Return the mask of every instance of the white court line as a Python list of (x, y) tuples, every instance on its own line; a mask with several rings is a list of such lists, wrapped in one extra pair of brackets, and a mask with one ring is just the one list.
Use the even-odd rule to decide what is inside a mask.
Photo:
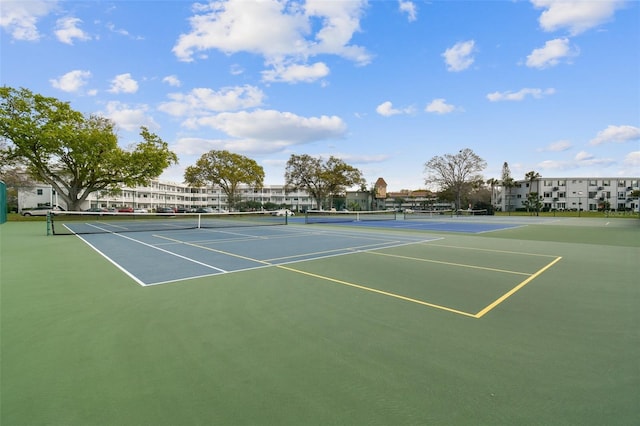
[[(250, 271), (264, 268), (277, 267), (293, 264), (349, 255), (361, 253), (372, 252), (376, 250), (405, 246), (409, 245), (427, 243), (433, 241), (442, 240), (445, 238), (435, 238), (428, 240), (419, 240), (408, 242), (389, 241), (392, 245), (377, 247), (371, 247), (367, 249), (359, 248), (342, 248), (346, 251), (342, 253), (337, 253), (325, 254), (330, 252), (325, 252), (308, 253), (299, 256), (315, 256), (307, 259), (293, 259), (285, 262), (269, 263), (272, 261), (286, 259), (287, 257), (264, 260), (255, 260), (263, 264), (257, 266), (239, 269), (227, 272), (230, 273)], [(203, 275), (196, 275), (188, 277), (146, 284), (151, 286), (167, 284), (219, 275), (217, 274), (205, 274)], [(206, 246), (201, 248), (208, 249)], [(320, 253), (324, 254), (319, 256)]]
[[(109, 232), (110, 234), (145, 246), (182, 259), (194, 263), (217, 271), (223, 273), (228, 273), (229, 271), (213, 266), (170, 251), (127, 236), (119, 233)], [(91, 247), (117, 267), (124, 272), (142, 286), (146, 286), (151, 285), (143, 282), (125, 269), (78, 234), (75, 234)], [(97, 226), (93, 227), (107, 231), (107, 229), (104, 229)]]
[(131, 278), (137, 283), (142, 286), (146, 286), (146, 284), (131, 273), (126, 269), (121, 266), (108, 256), (80, 235), (76, 234), (80, 239), (94, 250), (100, 255), (117, 268)]
[[(91, 224), (91, 226), (110, 234), (145, 246), (225, 274), (245, 271), (267, 267), (283, 265), (352, 254), (374, 250), (434, 241), (443, 238), (418, 239), (414, 237), (394, 235), (392, 239), (387, 236), (369, 232), (347, 232), (336, 230), (317, 230), (311, 231), (293, 228), (286, 231), (292, 235), (277, 235), (272, 238), (281, 238), (320, 235), (336, 235), (348, 238), (360, 238), (365, 239), (388, 240), (375, 245), (391, 244), (391, 245), (362, 249), (367, 246), (355, 247), (348, 247), (338, 250), (344, 250), (344, 253), (335, 253), (319, 256), (317, 255), (323, 252), (309, 253), (300, 256), (315, 256), (307, 259), (299, 259), (273, 264), (266, 261), (259, 261), (263, 265), (230, 271), (213, 266), (159, 247), (98, 226)], [(76, 234), (79, 238), (141, 286), (152, 286), (166, 283), (170, 283), (217, 275), (219, 274), (207, 274), (182, 278), (160, 282), (146, 283), (130, 272), (86, 240), (80, 234)], [(176, 243), (191, 245), (197, 247), (196, 243), (185, 241), (176, 240)], [(256, 239), (269, 239), (269, 236), (255, 236)], [(251, 235), (247, 235), (240, 240), (248, 240)], [(287, 257), (283, 257), (270, 260), (281, 260)], [(210, 248), (202, 246), (202, 249), (210, 250)], [(226, 242), (232, 242), (232, 239), (227, 239)], [(152, 236), (163, 238), (159, 235)]]

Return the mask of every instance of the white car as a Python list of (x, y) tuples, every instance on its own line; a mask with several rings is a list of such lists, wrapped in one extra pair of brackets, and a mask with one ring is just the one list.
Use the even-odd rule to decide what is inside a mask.
[(272, 212), (273, 217), (274, 216), (293, 216), (296, 214), (288, 209), (282, 209)]
[(54, 206), (56, 207), (37, 207), (32, 209), (24, 210), (22, 211), (22, 215), (25, 216), (45, 216), (51, 211), (63, 211), (65, 210), (58, 206)]

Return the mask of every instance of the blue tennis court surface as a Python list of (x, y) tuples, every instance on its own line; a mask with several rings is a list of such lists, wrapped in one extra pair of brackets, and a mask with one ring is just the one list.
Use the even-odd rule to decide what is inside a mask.
[(309, 226), (268, 226), (218, 229), (199, 229), (156, 232), (114, 233), (79, 235), (83, 240), (139, 284), (145, 286), (167, 283), (181, 280), (286, 264), (290, 263), (411, 244), (438, 239), (425, 235), (399, 235), (380, 233), (350, 232), (338, 231)]

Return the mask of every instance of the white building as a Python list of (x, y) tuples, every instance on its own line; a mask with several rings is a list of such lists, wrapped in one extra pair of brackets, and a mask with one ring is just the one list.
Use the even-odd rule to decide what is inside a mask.
[[(81, 207), (83, 211), (92, 207), (113, 208), (119, 208), (128, 207), (152, 211), (159, 207), (167, 207), (191, 209), (202, 207), (212, 207), (221, 210), (229, 210), (226, 196), (220, 187), (193, 188), (185, 184), (156, 180), (152, 180), (149, 185), (132, 188), (124, 187), (117, 193), (111, 193), (104, 191), (99, 191), (91, 194)], [(314, 201), (306, 191), (285, 191), (284, 185), (267, 185), (260, 189), (256, 189), (242, 184), (239, 189), (241, 201), (248, 201), (257, 202), (263, 205), (270, 203), (280, 206), (285, 205), (294, 211), (302, 211), (312, 208)], [(44, 184), (36, 184), (30, 189), (19, 191), (18, 202), (20, 211), (34, 207), (58, 205), (67, 208), (63, 200), (57, 196), (51, 186)]]
[(497, 187), (494, 196), (494, 204), (503, 211), (512, 211), (525, 208), (525, 202), (530, 192), (537, 192), (542, 203), (542, 209), (551, 211), (555, 210), (590, 211), (606, 210), (619, 211), (638, 211), (639, 202), (637, 197), (632, 195), (633, 191), (637, 191), (639, 187), (640, 177), (594, 178), (575, 177), (565, 178), (544, 178), (535, 179), (531, 183), (527, 180), (519, 180), (514, 182), (515, 186), (511, 188)]
[[(576, 178), (540, 178), (533, 181), (519, 180), (514, 182), (514, 187), (508, 189), (500, 186), (494, 188), (493, 205), (502, 211), (514, 211), (525, 208), (525, 202), (530, 192), (538, 192), (543, 210), (598, 211), (605, 206), (614, 211), (638, 211), (639, 199), (631, 194), (639, 189), (640, 177), (596, 178), (574, 177)], [(220, 187), (193, 188), (185, 184), (156, 180), (152, 180), (149, 185), (132, 188), (125, 187), (117, 194), (98, 192), (91, 194), (82, 207), (85, 210), (93, 207), (114, 208), (130, 207), (151, 210), (161, 207), (193, 209), (200, 207), (211, 207), (226, 211), (229, 208), (225, 194)], [(239, 189), (241, 201), (259, 202), (261, 206), (270, 203), (279, 207), (285, 206), (294, 211), (301, 211), (316, 208), (313, 198), (304, 190), (291, 192), (285, 191), (285, 185), (267, 185), (259, 190), (242, 184)], [(63, 209), (67, 207), (50, 186), (43, 184), (36, 184), (31, 189), (19, 191), (18, 198), (19, 210), (43, 206), (61, 205)], [(347, 192), (347, 202), (359, 201), (363, 210), (370, 208), (371, 202), (368, 193)], [(394, 208), (395, 199), (385, 195), (376, 205), (375, 209)], [(412, 195), (406, 199), (407, 206), (414, 208), (418, 199)]]

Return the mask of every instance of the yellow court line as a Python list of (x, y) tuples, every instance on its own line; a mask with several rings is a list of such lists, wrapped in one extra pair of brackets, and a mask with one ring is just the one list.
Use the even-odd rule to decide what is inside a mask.
[(325, 255), (331, 253), (335, 253), (346, 252), (343, 254), (352, 254), (378, 248), (386, 248), (390, 244), (398, 244), (400, 241), (388, 241), (379, 243), (356, 246), (313, 252), (275, 258), (265, 260), (271, 262), (281, 260), (297, 258), (309, 256), (316, 256)]
[(428, 259), (411, 257), (378, 252), (369, 251), (365, 253), (367, 253), (376, 255), (385, 256), (417, 261), (440, 264), (451, 266), (454, 266), (466, 268), (483, 270), (503, 273), (521, 275), (529, 276), (532, 274), (529, 273), (514, 271), (485, 267), (450, 262), (431, 260), (433, 259)]
[(475, 318), (476, 316), (472, 314), (443, 306), (434, 304), (388, 292), (340, 280), (329, 277), (308, 272), (281, 265), (274, 265), (278, 268), (324, 280), (359, 289), (383, 295), (418, 304), (450, 312), (469, 317)]
[(450, 248), (471, 250), (491, 252), (500, 253), (510, 254), (534, 256), (543, 257), (557, 257), (554, 255), (543, 254), (523, 252), (501, 250), (470, 247), (439, 244), (434, 243), (430, 244), (429, 242), (425, 242), (420, 245), (439, 247)]
[(552, 266), (558, 262), (563, 258), (561, 257), (556, 257), (553, 261), (548, 264), (535, 273), (515, 287), (509, 291), (480, 311), (475, 315), (475, 318), (480, 318), (500, 304), (523, 287), (535, 279)]

